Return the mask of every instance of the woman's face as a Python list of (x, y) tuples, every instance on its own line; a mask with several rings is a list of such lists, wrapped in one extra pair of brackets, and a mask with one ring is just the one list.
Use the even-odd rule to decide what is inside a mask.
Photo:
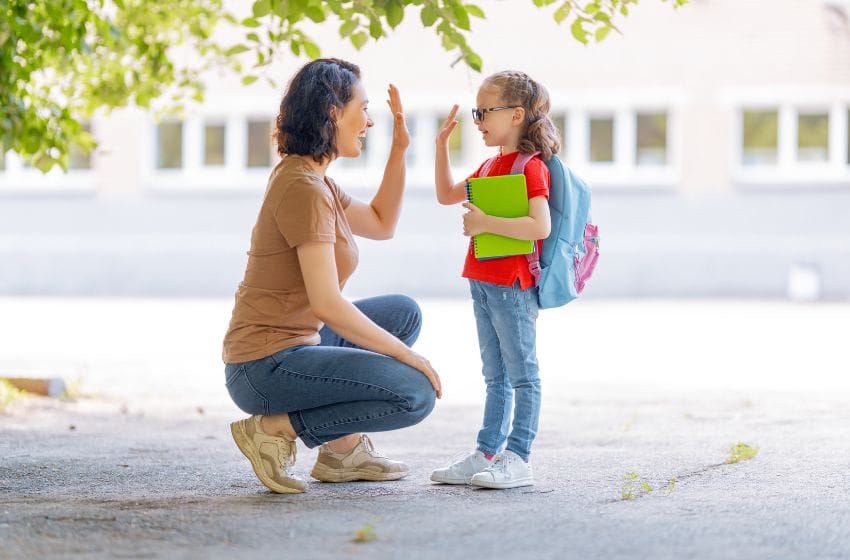
[(339, 157), (357, 157), (361, 154), (362, 146), (361, 138), (365, 137), (367, 128), (374, 126), (368, 112), (368, 101), (365, 89), (359, 80), (354, 86), (352, 97), (344, 107), (337, 119), (337, 134), (336, 143)]

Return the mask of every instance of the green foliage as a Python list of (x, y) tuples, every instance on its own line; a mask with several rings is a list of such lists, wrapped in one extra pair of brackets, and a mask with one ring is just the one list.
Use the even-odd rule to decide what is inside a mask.
[(637, 472), (630, 472), (625, 475), (625, 480), (621, 490), (621, 500), (633, 500), (645, 496), (653, 491), (653, 487), (646, 480), (641, 478)]
[(7, 380), (0, 378), (0, 413), (4, 412), (7, 406), (13, 402), (24, 397), (25, 396), (25, 392), (17, 388), (7, 381)]
[(758, 448), (750, 446), (742, 442), (739, 442), (730, 447), (730, 453), (729, 457), (726, 461), (726, 464), (732, 464), (751, 459), (755, 457), (758, 453)]
[[(35, 2), (0, 0), (0, 152), (14, 151), (45, 172), (57, 164), (67, 170), (69, 149), (74, 145), (88, 151), (95, 145), (82, 124), (100, 109), (106, 110), (131, 104), (147, 108), (160, 99), (163, 108), (179, 111), (185, 99), (203, 100), (203, 89), (198, 76), (209, 67), (230, 67), (238, 73), (246, 86), (256, 81), (264, 69), (283, 56), (303, 56), (314, 60), (323, 54), (317, 43), (305, 31), (306, 25), (337, 26), (339, 34), (358, 49), (389, 35), (412, 10), (425, 28), (432, 28), (444, 49), (457, 54), (453, 64), (460, 62), (479, 72), (484, 64), (468, 42), (474, 20), (487, 17), (482, 7), (459, 0), (254, 0), (247, 12), (236, 16), (225, 12), (221, 0), (49, 0)], [(626, 16), (638, 0), (531, 0), (539, 9), (554, 7), (552, 16), (558, 24), (568, 25), (573, 37), (580, 42), (601, 41), (615, 28), (614, 19)], [(244, 32), (242, 42), (224, 47), (211, 38), (217, 25), (228, 22)], [(181, 49), (192, 49), (200, 55), (198, 65), (184, 68), (177, 63)], [(660, 0), (679, 8), (689, 0)], [(242, 65), (250, 58), (250, 67)]]
[(0, 0), (0, 112), (3, 121), (0, 141), (3, 151), (13, 150), (44, 172), (58, 164), (67, 170), (69, 149), (73, 144), (87, 151), (93, 147), (93, 141), (81, 124), (101, 108), (109, 109), (133, 103), (147, 108), (153, 100), (169, 95), (174, 99), (200, 95), (201, 89), (198, 76), (202, 68), (180, 68), (175, 63), (174, 48), (186, 45), (210, 60), (215, 51), (210, 35), (222, 12), (221, 0), (171, 0), (167, 2), (152, 2), (145, 0), (60, 0), (33, 2), (18, 0)]
[(374, 526), (378, 519), (377, 519), (365, 524), (356, 530), (351, 540), (356, 543), (366, 543), (374, 541), (378, 539)]

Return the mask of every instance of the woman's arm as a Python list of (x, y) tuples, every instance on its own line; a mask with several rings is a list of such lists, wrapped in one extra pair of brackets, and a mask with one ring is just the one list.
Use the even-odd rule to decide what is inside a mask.
[(435, 164), (435, 180), (436, 196), (439, 203), (445, 205), (456, 204), (466, 200), (466, 181), (454, 183), (450, 168), (448, 142), (451, 134), (457, 125), (456, 115), (459, 107), (455, 104), (438, 132), (436, 139)]
[(551, 227), (551, 218), (547, 199), (543, 195), (529, 199), (529, 216), (517, 218), (504, 218), (487, 215), (473, 204), (466, 202), (463, 206), (469, 210), (463, 217), (464, 225), (464, 235), (471, 236), (483, 233), (492, 233), (516, 239), (527, 240), (536, 240), (548, 238)]
[(392, 144), (381, 184), (372, 201), (368, 204), (353, 199), (345, 211), (346, 216), (353, 233), (366, 238), (382, 240), (392, 238), (400, 215), (406, 174), (405, 154), (411, 140), (404, 119), (403, 108), (398, 89), (391, 83), (388, 90), (389, 97), (388, 104), (394, 117)]
[(303, 243), (297, 247), (297, 253), (311, 309), (318, 319), (326, 324), (343, 338), (367, 350), (386, 355), (421, 371), (429, 380), (440, 398), (442, 393), (439, 376), (427, 360), (413, 351), (397, 338), (373, 322), (340, 293), (333, 244), (318, 242)]

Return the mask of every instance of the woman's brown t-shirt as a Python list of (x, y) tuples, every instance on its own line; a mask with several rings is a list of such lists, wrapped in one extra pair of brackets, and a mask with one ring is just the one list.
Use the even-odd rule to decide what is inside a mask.
[(333, 243), (340, 290), (356, 268), (358, 261), (358, 251), (344, 212), (352, 199), (329, 178), (324, 178), (314, 170), (303, 156), (288, 155), (272, 171), (261, 208), (252, 235), (245, 275), (237, 290), (231, 321), (223, 342), (223, 359), (225, 363), (238, 363), (266, 357), (286, 348), (298, 345), (317, 345), (320, 340), (318, 332), (323, 325), (311, 311), (296, 250), (297, 245), (314, 241)]

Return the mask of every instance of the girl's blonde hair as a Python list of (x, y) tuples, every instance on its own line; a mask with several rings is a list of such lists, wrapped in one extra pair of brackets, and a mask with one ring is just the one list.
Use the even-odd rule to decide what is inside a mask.
[(492, 87), (498, 90), (505, 105), (513, 105), (525, 108), (526, 127), (518, 143), (518, 151), (522, 153), (532, 153), (539, 150), (541, 159), (547, 161), (561, 149), (560, 133), (548, 115), (550, 108), (550, 100), (548, 92), (542, 84), (538, 83), (523, 72), (509, 70), (492, 74), (484, 80), (481, 87)]

